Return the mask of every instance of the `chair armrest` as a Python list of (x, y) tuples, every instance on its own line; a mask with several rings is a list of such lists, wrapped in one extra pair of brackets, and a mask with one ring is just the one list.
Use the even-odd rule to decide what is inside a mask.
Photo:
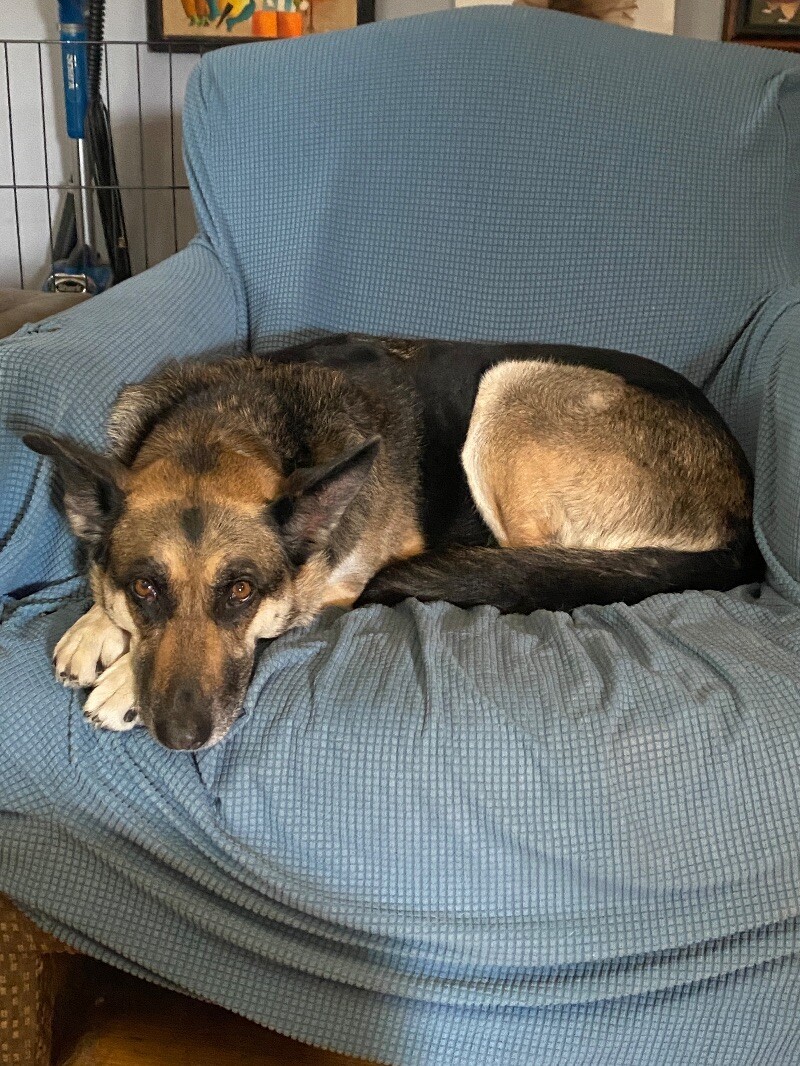
[(770, 296), (748, 324), (728, 357), (710, 391), (710, 396), (737, 435), (753, 465), (755, 477), (754, 522), (757, 539), (768, 568), (768, 582), (785, 598), (800, 606), (800, 286), (793, 286)]
[(131, 280), (60, 315), (27, 327), (0, 343), (0, 596), (61, 580), (77, 572), (74, 541), (51, 498), (51, 465), (27, 450), (18, 438), (25, 429), (36, 426), (76, 437), (93, 446), (102, 447), (104, 423), (110, 405), (123, 384), (141, 379), (166, 359), (229, 353), (242, 349), (247, 337), (245, 308), (239, 291), (206, 242), (199, 237), (187, 249)]

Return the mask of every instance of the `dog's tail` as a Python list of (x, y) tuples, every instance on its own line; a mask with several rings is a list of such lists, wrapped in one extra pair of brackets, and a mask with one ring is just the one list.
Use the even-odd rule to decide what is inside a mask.
[(636, 603), (656, 593), (696, 590), (723, 590), (761, 579), (764, 564), (752, 540), (739, 550), (732, 548), (695, 552), (650, 548), (613, 551), (567, 549), (552, 547), (510, 549), (489, 547), (453, 547), (440, 552), (430, 551), (390, 565), (374, 576), (357, 603), (395, 604), (411, 596), (423, 601), (443, 600), (465, 608), (484, 604), (493, 605), (503, 613), (528, 613), (537, 609), (570, 611), (584, 604)]

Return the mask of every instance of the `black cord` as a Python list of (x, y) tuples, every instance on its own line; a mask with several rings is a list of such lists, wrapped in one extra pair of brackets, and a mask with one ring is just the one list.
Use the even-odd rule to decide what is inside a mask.
[(102, 43), (104, 36), (105, 4), (104, 0), (87, 0), (84, 6), (87, 38), (90, 43), (87, 50), (88, 95), (90, 99), (100, 95), (100, 86), (102, 62)]
[(89, 0), (86, 10), (87, 39), (91, 42), (87, 49), (88, 87), (88, 105), (85, 128), (91, 162), (92, 178), (96, 193), (105, 242), (115, 284), (132, 276), (127, 234), (116, 166), (108, 112), (100, 91), (103, 47), (105, 8), (105, 0)]
[(93, 179), (105, 241), (115, 284), (125, 280), (131, 276), (131, 268), (126, 227), (112, 141), (107, 108), (100, 95), (90, 98), (86, 120), (86, 134), (89, 145)]

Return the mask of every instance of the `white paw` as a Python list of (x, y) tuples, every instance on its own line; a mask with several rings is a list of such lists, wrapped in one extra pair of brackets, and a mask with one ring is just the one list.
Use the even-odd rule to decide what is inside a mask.
[(67, 687), (88, 687), (94, 684), (99, 675), (129, 649), (129, 635), (114, 623), (102, 607), (95, 605), (67, 631), (56, 646), (53, 659), (54, 669), (58, 680)]
[(101, 674), (96, 685), (89, 694), (84, 705), (84, 715), (91, 723), (100, 728), (116, 731), (127, 731), (142, 723), (135, 705), (134, 679), (130, 653), (126, 653)]

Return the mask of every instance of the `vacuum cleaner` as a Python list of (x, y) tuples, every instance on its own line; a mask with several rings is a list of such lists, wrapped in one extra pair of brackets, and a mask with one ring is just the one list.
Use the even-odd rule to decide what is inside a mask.
[[(76, 144), (77, 185), (81, 208), (77, 213), (74, 193), (68, 192), (53, 244), (53, 268), (43, 288), (52, 291), (98, 293), (131, 276), (127, 236), (107, 110), (100, 93), (105, 7), (104, 0), (58, 0), (59, 25), (67, 134)], [(92, 194), (96, 195), (108, 262), (104, 262), (97, 248)]]

